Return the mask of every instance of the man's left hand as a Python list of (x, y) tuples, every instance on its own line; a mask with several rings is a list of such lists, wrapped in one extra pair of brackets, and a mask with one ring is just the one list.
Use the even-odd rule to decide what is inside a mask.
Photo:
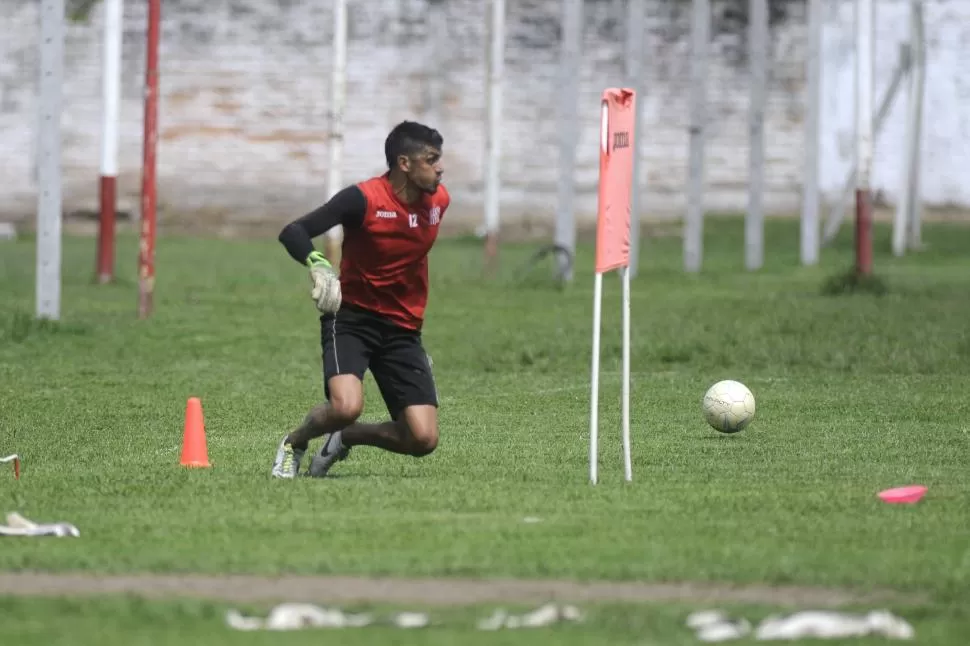
[(341, 302), (341, 291), (339, 278), (322, 253), (315, 251), (307, 257), (307, 263), (310, 269), (311, 291), (311, 297), (319, 311), (324, 314), (334, 313), (339, 309)]

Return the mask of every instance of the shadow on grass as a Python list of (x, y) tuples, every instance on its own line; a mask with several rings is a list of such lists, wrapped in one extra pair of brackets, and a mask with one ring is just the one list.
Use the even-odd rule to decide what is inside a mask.
[(86, 326), (74, 323), (64, 323), (44, 318), (34, 317), (22, 310), (16, 310), (0, 319), (0, 342), (21, 343), (32, 337), (44, 337), (61, 334), (65, 334), (79, 336), (88, 334), (91, 330)]
[(854, 267), (845, 271), (827, 278), (821, 287), (821, 294), (829, 296), (836, 296), (852, 294), (864, 294), (880, 296), (885, 295), (889, 290), (885, 280), (873, 274), (866, 275), (859, 273)]

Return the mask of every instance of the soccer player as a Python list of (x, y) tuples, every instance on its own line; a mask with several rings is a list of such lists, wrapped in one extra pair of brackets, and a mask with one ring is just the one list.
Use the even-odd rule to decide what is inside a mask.
[[(310, 464), (309, 475), (322, 478), (337, 461), (345, 459), (353, 446), (372, 446), (396, 453), (420, 457), (432, 453), (438, 444), (437, 393), (430, 360), (423, 347), (421, 333), (428, 294), (428, 254), (436, 239), (440, 222), (451, 200), (442, 182), (442, 137), (438, 131), (419, 123), (404, 121), (392, 129), (384, 142), (388, 172), (342, 189), (322, 206), (285, 226), (278, 237), (293, 260), (310, 267), (311, 295), (320, 313), (325, 402), (311, 409), (300, 426), (281, 439), (272, 469), (273, 477), (290, 478), (297, 476), (310, 439), (329, 435)], [(363, 376), (369, 368), (377, 384), (391, 418), (382, 424), (357, 423), (363, 407)], [(338, 224), (344, 228), (339, 277), (311, 240)]]

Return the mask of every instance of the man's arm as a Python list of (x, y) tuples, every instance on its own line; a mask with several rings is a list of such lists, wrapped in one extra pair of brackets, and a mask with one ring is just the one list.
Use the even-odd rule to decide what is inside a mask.
[(366, 199), (360, 189), (354, 184), (341, 190), (323, 205), (286, 225), (279, 234), (278, 239), (292, 258), (302, 265), (307, 264), (308, 257), (315, 251), (312, 239), (324, 233), (335, 226), (340, 225), (354, 229), (362, 225), (366, 210)]

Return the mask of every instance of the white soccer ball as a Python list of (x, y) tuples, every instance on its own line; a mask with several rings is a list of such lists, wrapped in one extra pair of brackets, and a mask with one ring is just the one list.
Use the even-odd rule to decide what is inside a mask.
[(754, 418), (756, 409), (754, 396), (750, 390), (741, 382), (733, 380), (722, 380), (712, 385), (705, 393), (702, 403), (702, 412), (707, 423), (717, 431), (725, 433), (736, 433), (746, 428)]

